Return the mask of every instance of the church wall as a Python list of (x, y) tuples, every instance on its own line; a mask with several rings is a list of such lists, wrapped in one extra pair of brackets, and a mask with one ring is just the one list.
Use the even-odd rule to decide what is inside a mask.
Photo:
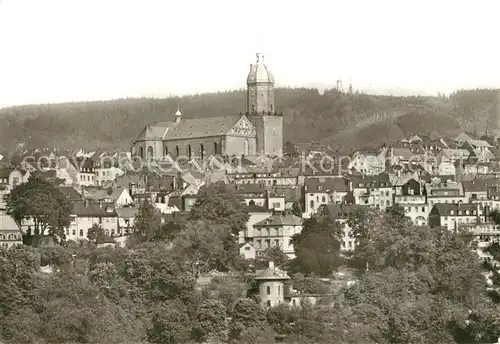
[(263, 121), (263, 133), (265, 138), (264, 141), (264, 150), (266, 155), (282, 155), (283, 147), (283, 116), (264, 116)]
[(225, 141), (222, 136), (217, 137), (197, 138), (188, 139), (176, 140), (163, 141), (163, 149), (165, 152), (165, 146), (168, 150), (168, 154), (173, 158), (177, 158), (176, 151), (176, 146), (180, 147), (179, 148), (179, 156), (188, 157), (188, 145), (191, 145), (191, 152), (192, 156), (200, 157), (201, 153), (201, 145), (203, 144), (204, 157), (207, 157), (211, 155), (215, 155), (215, 147), (214, 143), (218, 144), (217, 145), (217, 155), (223, 153)]
[(231, 156), (232, 155), (240, 156), (245, 154), (245, 140), (248, 140), (248, 155), (256, 155), (256, 142), (255, 138), (250, 137), (246, 137), (226, 136), (226, 154)]
[(131, 152), (132, 156), (136, 155), (137, 156), (141, 156), (141, 149), (142, 147), (143, 156), (140, 158), (147, 159), (148, 155), (148, 147), (152, 147), (152, 156), (155, 157), (161, 157), (163, 152), (162, 151), (162, 142), (159, 140), (149, 140), (147, 141), (140, 141), (135, 143), (132, 148)]

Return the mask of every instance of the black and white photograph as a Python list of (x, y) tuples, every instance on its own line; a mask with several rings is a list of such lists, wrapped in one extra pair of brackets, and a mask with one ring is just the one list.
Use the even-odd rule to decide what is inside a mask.
[(239, 1), (219, 0), (0, 0), (0, 344), (500, 344), (500, 42), (500, 1), (383, 0)]

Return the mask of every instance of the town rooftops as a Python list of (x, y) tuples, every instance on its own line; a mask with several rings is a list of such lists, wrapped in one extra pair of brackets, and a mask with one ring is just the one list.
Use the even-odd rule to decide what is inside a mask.
[(381, 173), (381, 174), (374, 176), (364, 176), (360, 178), (353, 178), (353, 188), (374, 188), (387, 187), (391, 187), (390, 179), (388, 174), (386, 173)]
[(101, 204), (93, 202), (87, 200), (80, 202), (73, 202), (73, 206), (72, 215), (75, 215), (79, 217), (116, 217), (117, 213), (113, 206)]
[(435, 214), (441, 216), (474, 216), (478, 215), (478, 207), (479, 209), (479, 215), (481, 215), (482, 211), (478, 204), (472, 203), (463, 203), (459, 204), (453, 203), (439, 203), (434, 205), (432, 211), (431, 209), (431, 214)]
[(335, 192), (333, 191), (342, 192), (349, 192), (349, 181), (343, 178), (324, 178), (318, 177), (316, 178), (307, 178), (305, 181), (306, 193), (325, 192)]
[(325, 204), (320, 207), (320, 211), (323, 215), (327, 215), (333, 219), (346, 219), (357, 210), (367, 206), (356, 204)]
[(182, 118), (180, 121), (176, 122), (172, 119), (172, 121), (166, 121), (158, 122), (152, 125), (148, 125), (143, 131), (138, 138), (137, 141), (141, 141), (149, 139), (162, 140), (174, 140), (191, 138), (214, 137), (225, 135), (238, 121), (243, 115), (239, 114), (237, 115), (231, 115), (214, 117), (200, 118)]
[(302, 218), (290, 213), (286, 212), (274, 212), (271, 216), (253, 225), (255, 227), (279, 226), (298, 226), (302, 225)]

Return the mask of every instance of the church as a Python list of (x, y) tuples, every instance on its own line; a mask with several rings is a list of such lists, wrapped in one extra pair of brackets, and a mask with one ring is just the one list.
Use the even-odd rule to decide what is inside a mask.
[(247, 78), (247, 106), (246, 113), (232, 114), (226, 116), (197, 118), (184, 118), (179, 109), (171, 118), (146, 126), (134, 142), (131, 150), (132, 156), (138, 156), (143, 159), (152, 159), (157, 160), (168, 155), (173, 158), (183, 157), (204, 159), (209, 156), (253, 156), (257, 155), (274, 156), (281, 156), (283, 151), (283, 120), (282, 113), (276, 112), (274, 104), (274, 77), (265, 63), (263, 54), (257, 54), (256, 64), (250, 64), (250, 71)]

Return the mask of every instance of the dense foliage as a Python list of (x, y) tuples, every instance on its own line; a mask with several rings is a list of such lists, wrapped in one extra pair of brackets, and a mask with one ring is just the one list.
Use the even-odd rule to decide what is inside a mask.
[[(488, 250), (493, 259), (485, 264), (477, 255), (473, 241), (457, 232), (412, 226), (399, 207), (391, 207), (384, 213), (361, 211), (352, 214), (353, 235), (359, 244), (351, 256), (340, 253), (340, 225), (323, 216), (313, 217), (305, 222), (303, 231), (293, 239), (296, 246), (296, 258), (289, 262), (279, 250), (267, 250), (260, 263), (277, 260), (278, 265), (296, 270), (291, 277), (296, 290), (302, 293), (325, 295), (315, 306), (302, 298), (300, 308), (283, 304), (264, 311), (254, 299), (255, 287), (246, 273), (248, 266), (241, 264), (236, 253), (224, 251), (230, 241), (237, 242), (233, 233), (245, 216), (245, 208), (237, 206), (239, 198), (233, 193), (221, 194), (221, 185), (210, 185), (203, 190), (191, 218), (175, 230), (173, 237), (161, 234), (167, 228), (155, 219), (157, 215), (145, 202), (136, 226), (140, 235), (126, 248), (98, 248), (100, 229), (96, 226), (90, 236), (93, 242), (63, 242), (61, 246), (36, 248), (21, 246), (0, 249), (0, 341), (7, 343), (163, 343), (275, 343), (278, 339), (287, 344), (355, 344), (360, 343), (397, 344), (443, 343), (448, 344), (495, 343), (500, 335), (499, 282), (497, 262), (500, 257), (500, 246), (494, 243)], [(356, 282), (335, 292), (331, 285), (318, 277), (332, 277), (335, 270), (353, 262), (359, 274)], [(198, 291), (203, 273), (216, 268), (232, 271), (231, 276), (215, 277)], [(226, 202), (234, 204), (232, 211), (224, 219), (213, 215), (223, 211), (217, 207)], [(52, 265), (52, 273), (42, 272), (40, 265)], [(485, 274), (489, 269), (492, 286), (488, 286)]]
[[(284, 140), (296, 143), (323, 142), (348, 148), (372, 145), (417, 133), (456, 134), (458, 130), (481, 131), (497, 129), (498, 90), (467, 90), (455, 92), (447, 97), (402, 97), (369, 95), (357, 93), (350, 95), (328, 90), (321, 95), (317, 89), (295, 88), (277, 88), (276, 93), (277, 108), (284, 113)], [(50, 147), (80, 149), (127, 149), (146, 124), (172, 119), (179, 103), (185, 118), (210, 117), (245, 112), (245, 90), (236, 91), (186, 96), (179, 98), (153, 99), (127, 99), (111, 101), (63, 104), (19, 106), (0, 110), (0, 146), (12, 148), (19, 142), (24, 142), (29, 147)]]
[(31, 218), (33, 227), (28, 228), (29, 235), (53, 235), (56, 240), (64, 240), (65, 236), (64, 229), (68, 227), (71, 222), (72, 203), (58, 190), (55, 184), (40, 177), (30, 177), (26, 183), (19, 184), (10, 192), (6, 198), (6, 208), (7, 214), (11, 215), (18, 224)]

